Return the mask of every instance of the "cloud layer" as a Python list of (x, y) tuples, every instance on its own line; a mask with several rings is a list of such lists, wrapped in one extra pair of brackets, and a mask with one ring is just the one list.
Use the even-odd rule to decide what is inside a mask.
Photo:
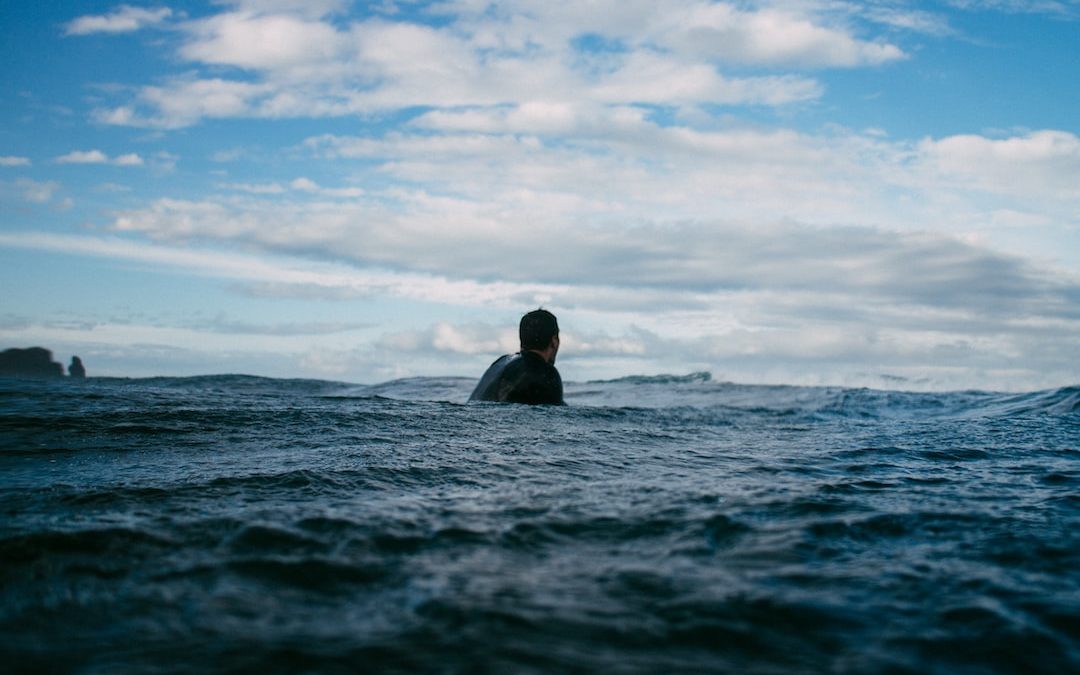
[(1041, 131), (999, 139), (965, 135), (905, 144), (850, 131), (816, 136), (786, 130), (726, 129), (707, 131), (651, 123), (639, 109), (621, 109), (609, 115), (575, 107), (532, 104), (497, 110), (425, 113), (413, 121), (414, 130), (377, 137), (317, 136), (303, 144), (308, 152), (329, 162), (364, 165), (359, 181), (390, 183), (385, 188), (323, 187), (304, 177), (284, 184), (236, 184), (225, 186), (254, 196), (224, 195), (199, 201), (160, 199), (146, 208), (118, 213), (111, 226), (117, 231), (142, 233), (161, 240), (224, 240), (254, 244), (283, 253), (314, 253), (352, 262), (449, 275), (465, 270), (476, 277), (542, 282), (589, 281), (590, 269), (614, 285), (707, 287), (743, 284), (744, 278), (728, 275), (729, 262), (752, 258), (797, 258), (809, 235), (790, 247), (792, 224), (802, 224), (826, 248), (858, 242), (880, 229), (980, 240), (997, 217), (1080, 228), (1080, 139), (1066, 132)]
[[(1021, 260), (941, 238), (880, 232), (831, 230), (823, 237), (814, 229), (789, 226), (770, 233), (742, 232), (722, 266), (724, 279), (712, 285), (695, 277), (642, 287), (587, 274), (566, 284), (461, 281), (436, 275), (370, 270), (280, 256), (273, 257), (132, 243), (124, 240), (25, 234), (0, 236), (0, 245), (149, 263), (161, 268), (226, 280), (260, 298), (386, 299), (485, 309), (490, 313), (513, 315), (522, 307), (542, 304), (557, 308), (566, 327), (564, 362), (578, 380), (612, 373), (707, 369), (729, 379), (797, 383), (883, 383), (882, 376), (907, 378), (906, 387), (935, 388), (966, 386), (1016, 388), (1048, 386), (1056, 364), (1068, 364), (1080, 318), (1080, 282), (1050, 277)], [(319, 361), (329, 374), (365, 372), (388, 376), (471, 373), (497, 353), (514, 349), (513, 322), (464, 324), (435, 319), (426, 330), (373, 326), (380, 335), (367, 346), (344, 350), (333, 335), (366, 327), (363, 323), (259, 324), (218, 317), (207, 325), (184, 325), (175, 336), (154, 327), (140, 339), (180, 339), (194, 328), (222, 336), (202, 340), (240, 348), (235, 336), (248, 336), (250, 348), (307, 354), (320, 343), (334, 345)], [(102, 337), (115, 328), (94, 329)], [(57, 332), (68, 340), (77, 333)]]
[[(97, 111), (98, 120), (111, 124), (179, 128), (214, 118), (249, 117), (261, 118), (320, 117), (378, 113), (416, 106), (491, 106), (534, 100), (589, 102), (596, 105), (787, 105), (819, 98), (822, 86), (800, 73), (766, 74), (773, 68), (843, 68), (880, 65), (905, 58), (905, 52), (894, 44), (860, 38), (841, 22), (831, 25), (824, 16), (773, 7), (742, 9), (733, 4), (626, 2), (563, 3), (520, 0), (491, 6), (468, 2), (437, 3), (405, 19), (393, 12), (360, 20), (342, 20), (337, 3), (314, 5), (272, 2), (234, 3), (224, 12), (175, 23), (180, 39), (177, 56), (188, 63), (226, 75), (185, 74), (163, 84), (143, 86), (133, 101)], [(110, 15), (81, 18), (69, 26), (70, 35), (121, 27), (132, 30), (168, 19), (166, 10), (140, 12), (127, 6)], [(724, 75), (724, 66), (755, 67), (764, 74)]]

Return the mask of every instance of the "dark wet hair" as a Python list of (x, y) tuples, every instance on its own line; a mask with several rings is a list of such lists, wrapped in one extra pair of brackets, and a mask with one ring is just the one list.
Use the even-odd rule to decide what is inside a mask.
[(545, 309), (538, 309), (525, 314), (522, 318), (519, 325), (519, 337), (522, 350), (544, 350), (549, 346), (551, 339), (559, 333), (556, 317)]

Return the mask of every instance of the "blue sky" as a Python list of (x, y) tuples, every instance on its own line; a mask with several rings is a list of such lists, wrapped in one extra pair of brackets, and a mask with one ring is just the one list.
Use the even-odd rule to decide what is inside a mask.
[(78, 353), (92, 374), (134, 376), (233, 372), (371, 382), (416, 375), (478, 375), (498, 354), (513, 350), (519, 314), (541, 304), (557, 313), (564, 332), (559, 368), (568, 380), (709, 370), (719, 379), (756, 383), (828, 384), (919, 389), (1033, 389), (1080, 383), (1080, 1), (937, 2), (810, 0), (763, 2), (544, 1), (352, 2), (344, 0), (224, 0), (201, 3), (4, 3), (0, 129), (0, 346), (47, 346), (63, 361)]

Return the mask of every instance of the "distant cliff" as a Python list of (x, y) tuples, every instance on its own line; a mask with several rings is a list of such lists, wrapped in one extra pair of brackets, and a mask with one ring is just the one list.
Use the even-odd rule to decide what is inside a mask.
[(0, 352), (0, 376), (9, 377), (51, 378), (64, 376), (64, 369), (62, 364), (52, 361), (52, 352), (39, 346), (23, 349), (13, 348)]

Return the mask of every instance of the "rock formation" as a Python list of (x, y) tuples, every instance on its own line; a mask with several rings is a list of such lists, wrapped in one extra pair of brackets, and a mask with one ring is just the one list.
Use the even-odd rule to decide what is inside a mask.
[(32, 347), (25, 349), (8, 349), (0, 353), (0, 376), (42, 378), (62, 377), (65, 373), (62, 364), (52, 361), (52, 354), (49, 350), (39, 347)]

